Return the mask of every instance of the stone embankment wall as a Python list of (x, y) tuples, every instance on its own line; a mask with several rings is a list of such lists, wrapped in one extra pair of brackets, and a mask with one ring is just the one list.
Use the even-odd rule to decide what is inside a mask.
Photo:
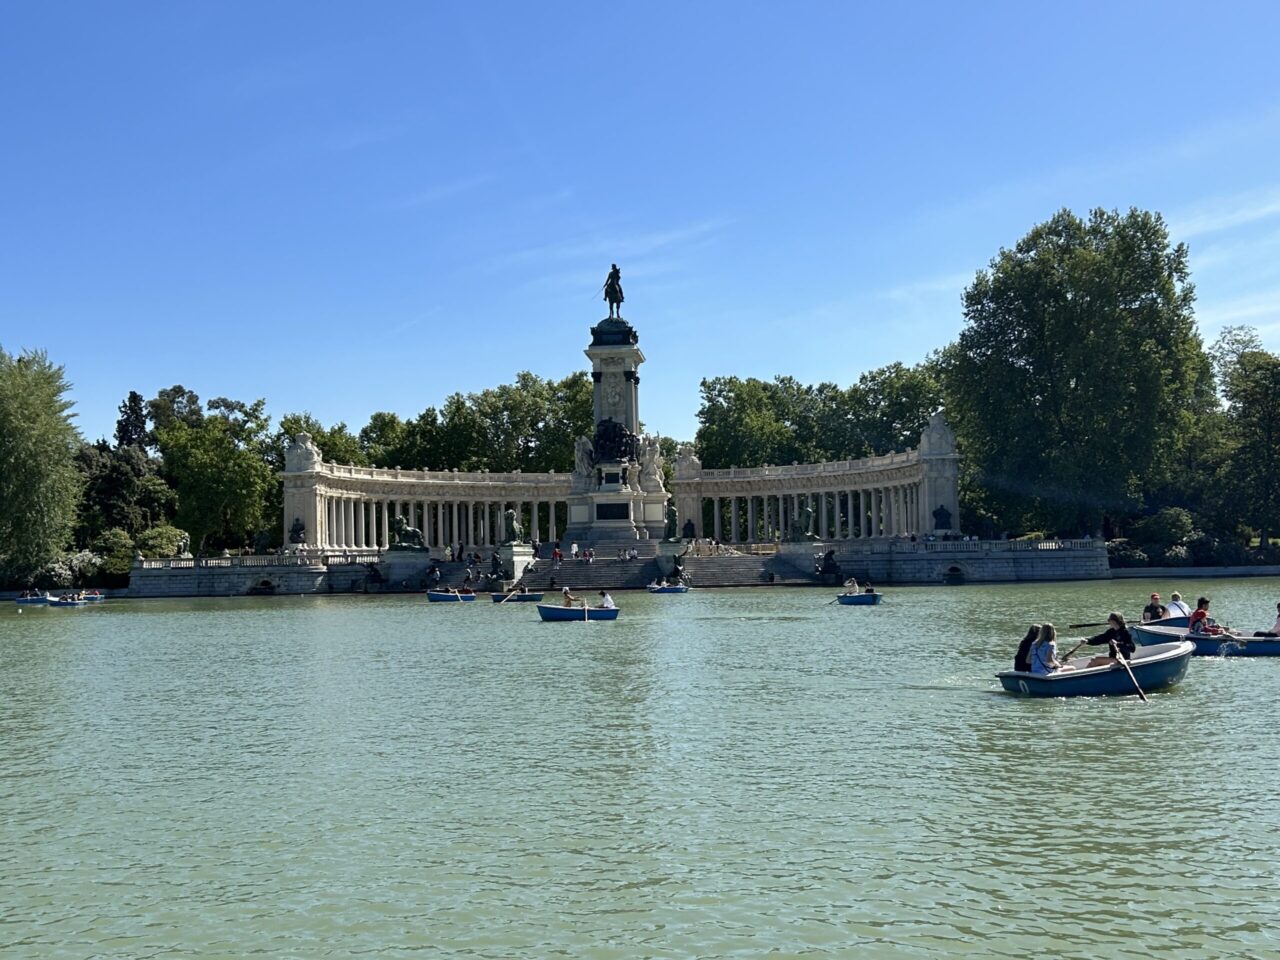
[(860, 544), (786, 544), (788, 553), (801, 548), (810, 556), (835, 547), (837, 561), (845, 573), (877, 583), (912, 584), (1110, 579), (1112, 573), (1108, 565), (1105, 543), (1100, 540), (986, 541), (922, 541), (890, 540)]
[(1248, 566), (1203, 567), (1199, 566), (1175, 567), (1116, 568), (1110, 572), (1114, 579), (1147, 579), (1180, 580), (1207, 578), (1228, 578), (1280, 576), (1280, 566), (1272, 565)]

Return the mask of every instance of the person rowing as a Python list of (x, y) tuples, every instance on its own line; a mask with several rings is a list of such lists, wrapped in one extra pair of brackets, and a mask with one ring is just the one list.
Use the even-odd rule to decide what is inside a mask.
[(1118, 612), (1112, 612), (1108, 618), (1108, 629), (1100, 634), (1082, 641), (1083, 645), (1095, 646), (1108, 645), (1108, 655), (1093, 657), (1086, 666), (1092, 667), (1115, 664), (1122, 655), (1125, 660), (1131, 660), (1136, 649), (1136, 645), (1128, 628), (1123, 615)]
[(1197, 599), (1196, 607), (1189, 619), (1188, 632), (1195, 635), (1219, 634), (1223, 631), (1209, 615), (1208, 609), (1211, 602), (1209, 598), (1202, 596)]
[(581, 599), (571, 594), (570, 590), (567, 586), (562, 589), (562, 599), (564, 607), (571, 607), (580, 602)]

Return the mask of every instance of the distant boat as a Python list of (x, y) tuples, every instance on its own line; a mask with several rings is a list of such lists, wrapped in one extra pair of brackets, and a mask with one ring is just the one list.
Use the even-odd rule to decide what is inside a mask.
[(651, 585), (647, 587), (648, 592), (652, 594), (686, 593), (690, 590), (689, 586), (684, 584), (676, 584), (674, 585), (667, 585), (661, 586)]
[(1187, 632), (1186, 627), (1153, 626), (1149, 623), (1130, 627), (1137, 643), (1145, 647), (1181, 640), (1185, 640), (1194, 645), (1194, 656), (1266, 657), (1280, 656), (1280, 638), (1258, 638), (1229, 633), (1213, 634), (1196, 634)]
[(1006, 691), (1033, 697), (1123, 696), (1137, 695), (1134, 680), (1148, 693), (1174, 685), (1183, 678), (1194, 649), (1192, 643), (1183, 641), (1139, 647), (1129, 662), (1133, 677), (1118, 663), (1086, 668), (1089, 658), (1077, 658), (1069, 662), (1077, 669), (1038, 675), (1023, 671), (1005, 671), (996, 675)]
[(451, 602), (476, 601), (476, 596), (474, 593), (470, 594), (463, 594), (444, 591), (427, 591), (427, 598), (429, 602)]
[(49, 603), (49, 596), (36, 596), (34, 597), (21, 597), (15, 598), (15, 603), (19, 605), (45, 605)]
[(877, 593), (856, 593), (850, 594), (846, 593), (837, 595), (837, 600), (840, 605), (860, 606), (865, 605), (877, 605), (882, 601), (883, 594)]
[(619, 608), (583, 607), (568, 607), (551, 605), (539, 603), (537, 609), (542, 620), (551, 622), (592, 621), (610, 621), (618, 619)]
[(513, 603), (534, 602), (542, 602), (544, 595), (543, 593), (514, 593), (510, 594), (494, 593), (490, 595), (494, 603), (498, 603), (509, 602)]
[(49, 598), (46, 604), (50, 607), (74, 607), (87, 606), (90, 601), (86, 600), (69, 598), (65, 599), (59, 598)]
[(104, 594), (97, 593), (95, 594), (86, 594), (83, 599), (91, 603), (105, 602), (107, 598)]

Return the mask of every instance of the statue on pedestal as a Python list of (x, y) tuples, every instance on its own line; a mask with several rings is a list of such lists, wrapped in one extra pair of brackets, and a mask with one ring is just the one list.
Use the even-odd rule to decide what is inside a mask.
[(504, 542), (509, 544), (522, 542), (523, 538), (523, 528), (519, 521), (518, 515), (514, 509), (509, 509), (504, 514), (505, 520), (506, 538)]
[(421, 531), (411, 526), (403, 516), (397, 515), (391, 518), (390, 525), (393, 541), (390, 549), (421, 549), (425, 547)]
[(620, 308), (624, 300), (619, 267), (613, 263), (603, 287), (604, 299), (609, 305), (609, 318), (621, 319)]
[(800, 511), (798, 519), (791, 529), (791, 540), (795, 542), (816, 539), (815, 535), (812, 533), (814, 517), (814, 512), (811, 507), (805, 506)]
[(669, 541), (674, 542), (679, 540), (678, 511), (674, 502), (669, 502), (667, 506), (665, 515), (666, 519), (666, 526), (664, 532), (664, 538)]
[(306, 544), (306, 534), (305, 525), (300, 518), (295, 518), (289, 532), (289, 542), (294, 545), (302, 545)]

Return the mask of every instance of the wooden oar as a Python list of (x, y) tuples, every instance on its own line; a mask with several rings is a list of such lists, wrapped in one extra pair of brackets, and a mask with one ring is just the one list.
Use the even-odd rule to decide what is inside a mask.
[(516, 595), (516, 593), (514, 590), (506, 596), (502, 601), (500, 601), (498, 605), (501, 605), (508, 601), (512, 597)]
[(1122, 665), (1129, 676), (1141, 700), (1145, 703), (1149, 703), (1148, 699), (1138, 682), (1130, 666), (1128, 661), (1123, 655), (1123, 651), (1117, 650), (1117, 660)]

